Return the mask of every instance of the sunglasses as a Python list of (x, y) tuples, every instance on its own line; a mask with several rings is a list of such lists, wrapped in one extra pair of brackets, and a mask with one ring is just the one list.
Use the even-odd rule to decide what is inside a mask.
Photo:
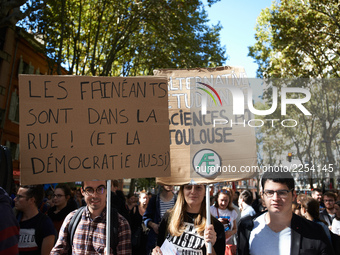
[(220, 193), (225, 194), (229, 194), (229, 191), (224, 189), (223, 189), (219, 191)]

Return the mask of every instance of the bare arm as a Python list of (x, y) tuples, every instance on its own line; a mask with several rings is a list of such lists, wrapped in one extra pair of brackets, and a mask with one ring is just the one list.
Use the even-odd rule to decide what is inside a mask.
[(158, 233), (158, 231), (159, 225), (151, 221), (148, 222), (148, 227), (151, 227), (154, 231), (157, 235)]
[(41, 250), (41, 255), (49, 255), (54, 245), (55, 240), (55, 236), (53, 235), (52, 235), (45, 237), (43, 240)]
[(233, 226), (232, 230), (226, 231), (225, 234), (226, 239), (237, 233), (237, 224), (235, 219), (233, 222)]

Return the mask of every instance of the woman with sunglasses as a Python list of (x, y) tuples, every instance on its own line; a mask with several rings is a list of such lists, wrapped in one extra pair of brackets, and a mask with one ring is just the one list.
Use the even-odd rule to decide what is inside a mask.
[(232, 201), (233, 195), (231, 190), (225, 189), (221, 189), (216, 195), (216, 200), (215, 205), (214, 205), (210, 207), (211, 213), (214, 216), (224, 225), (225, 236), (226, 242), (227, 244), (231, 244), (232, 239), (231, 238), (233, 235), (237, 233), (237, 225), (236, 220), (238, 216), (238, 212), (234, 209)]
[(54, 193), (52, 196), (54, 206), (49, 209), (47, 213), (48, 215), (51, 219), (54, 225), (57, 232), (58, 233), (65, 218), (69, 213), (76, 209), (69, 201), (71, 196), (71, 191), (70, 187), (66, 184), (58, 184), (55, 189)]
[(168, 241), (174, 246), (178, 255), (187, 254), (206, 254), (206, 244), (211, 241), (212, 247), (212, 254), (225, 254), (225, 242), (223, 226), (218, 220), (211, 216), (212, 225), (206, 226), (206, 213), (205, 190), (205, 185), (193, 185), (187, 184), (180, 187), (177, 200), (174, 207), (165, 214), (160, 224), (157, 245), (152, 251), (152, 255), (157, 255), (162, 254), (160, 247), (166, 239)]

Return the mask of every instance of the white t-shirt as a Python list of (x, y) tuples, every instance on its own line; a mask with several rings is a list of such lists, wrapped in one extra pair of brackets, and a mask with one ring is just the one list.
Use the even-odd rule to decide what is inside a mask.
[(340, 220), (338, 220), (335, 218), (334, 217), (332, 224), (332, 232), (335, 234), (340, 235)]
[[(228, 209), (222, 210), (215, 207), (216, 206), (211, 206), (210, 209), (210, 213), (215, 217), (218, 219), (219, 218), (226, 218), (230, 221), (229, 222), (228, 224), (224, 224), (225, 230), (225, 231), (232, 230), (234, 221), (235, 220), (237, 219), (238, 215), (235, 209), (231, 211)], [(227, 242), (231, 237), (230, 237), (225, 241)]]
[(292, 228), (288, 227), (281, 231), (277, 233), (271, 230), (269, 226), (266, 224), (265, 219), (267, 213), (264, 213), (254, 220), (254, 226), (251, 232), (249, 240), (249, 249), (251, 255), (274, 255), (272, 254), (281, 255), (290, 255), (291, 241), (291, 229)]
[(236, 210), (237, 214), (238, 215), (236, 221), (238, 225), (239, 220), (240, 222), (241, 215), (239, 207), (234, 204), (233, 205), (234, 210)]

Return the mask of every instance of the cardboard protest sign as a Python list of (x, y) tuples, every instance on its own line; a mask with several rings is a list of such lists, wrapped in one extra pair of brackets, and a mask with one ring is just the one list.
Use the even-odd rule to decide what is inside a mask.
[(169, 138), (167, 81), (165, 77), (138, 77), (128, 78), (124, 77), (48, 76), (23, 75), (19, 76), (20, 113), (20, 142), (21, 184), (35, 184), (80, 181), (97, 179), (104, 180), (122, 178), (135, 178), (159, 176), (166, 176), (170, 175), (169, 158)]
[(232, 181), (250, 178), (256, 174), (253, 167), (257, 165), (256, 142), (254, 128), (249, 126), (253, 118), (245, 103), (247, 99), (248, 80), (243, 68), (223, 67), (213, 69), (166, 70), (155, 70), (154, 75), (168, 76), (170, 137), (171, 177), (161, 177), (156, 179), (159, 184), (180, 185), (193, 181), (197, 183), (210, 183), (226, 181)]

